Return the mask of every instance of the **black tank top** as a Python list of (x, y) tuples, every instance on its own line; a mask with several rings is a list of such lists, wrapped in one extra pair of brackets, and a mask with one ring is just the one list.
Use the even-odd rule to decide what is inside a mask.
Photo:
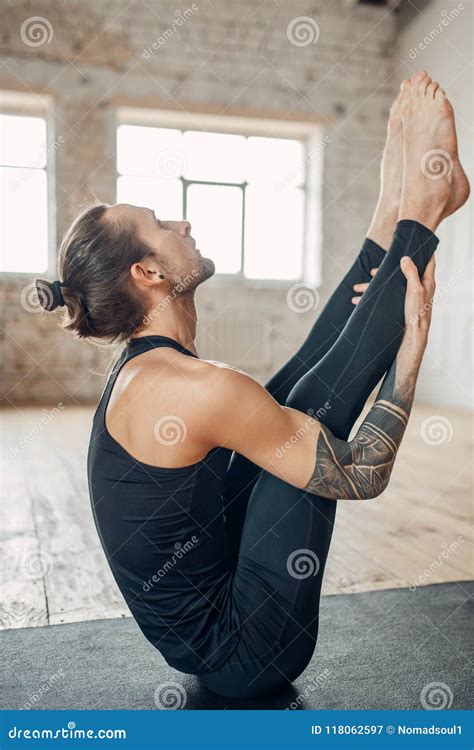
[(183, 468), (159, 468), (136, 460), (108, 432), (105, 423), (105, 413), (113, 386), (120, 370), (129, 360), (156, 347), (170, 347), (190, 356), (196, 356), (175, 341), (163, 335), (130, 339), (112, 370), (94, 416), (88, 455), (88, 480), (93, 515), (103, 549), (117, 584), (133, 616), (146, 637), (156, 646), (170, 665), (181, 671), (202, 674), (216, 669), (226, 660), (237, 644), (237, 629), (230, 603), (232, 572), (227, 549), (223, 510), (223, 484), (231, 452), (222, 448), (215, 448), (201, 461)]

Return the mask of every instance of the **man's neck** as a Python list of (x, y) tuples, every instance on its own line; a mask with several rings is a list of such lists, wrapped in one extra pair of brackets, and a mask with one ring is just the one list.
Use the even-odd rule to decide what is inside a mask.
[(172, 300), (168, 296), (156, 301), (146, 318), (146, 325), (136, 333), (136, 337), (156, 335), (166, 336), (176, 341), (197, 355), (195, 344), (197, 317), (193, 294), (183, 295)]

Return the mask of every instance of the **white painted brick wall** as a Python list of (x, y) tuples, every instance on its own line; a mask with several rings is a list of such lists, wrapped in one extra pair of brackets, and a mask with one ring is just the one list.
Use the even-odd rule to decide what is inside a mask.
[[(59, 237), (82, 204), (96, 197), (109, 202), (115, 201), (115, 163), (112, 125), (115, 103), (161, 102), (179, 109), (200, 105), (228, 114), (232, 109), (273, 112), (277, 118), (290, 112), (293, 117), (327, 116), (331, 141), (325, 152), (323, 232), (323, 283), (320, 296), (325, 299), (355, 255), (363, 238), (378, 191), (378, 157), (383, 146), (387, 113), (401, 76), (393, 76), (392, 48), (396, 32), (396, 18), (385, 8), (361, 6), (349, 12), (340, 2), (292, 0), (266, 1), (199, 0), (199, 9), (146, 61), (142, 52), (174, 21), (176, 8), (174, 1), (83, 0), (79, 3), (58, 3), (51, 0), (17, 1), (3, 6), (0, 36), (0, 87), (52, 94), (54, 98), (56, 137), (63, 135), (64, 143), (57, 152), (57, 228)], [(23, 310), (18, 299), (25, 280), (0, 281), (3, 362), (2, 387), (10, 401), (94, 400), (99, 395), (111, 352), (77, 341), (58, 327), (58, 316), (31, 315)], [(286, 290), (245, 290), (202, 287), (197, 301), (203, 327), (213, 319), (232, 294), (236, 307), (246, 310), (250, 317), (268, 320), (279, 335), (272, 335), (270, 366), (251, 373), (263, 380), (289, 356), (308, 331), (315, 313), (295, 314), (286, 306)], [(296, 16), (310, 16), (320, 25), (318, 43), (296, 48), (287, 40), (287, 25)], [(21, 24), (32, 15), (48, 18), (55, 32), (50, 43), (35, 47), (25, 45), (20, 36)], [(181, 4), (181, 13), (192, 4)]]

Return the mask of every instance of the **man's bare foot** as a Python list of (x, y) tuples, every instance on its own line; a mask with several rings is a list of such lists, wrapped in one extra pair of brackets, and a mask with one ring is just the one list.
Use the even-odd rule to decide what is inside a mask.
[(401, 85), (401, 89), (399, 94), (391, 106), (387, 128), (387, 136), (381, 164), (381, 192), (387, 204), (399, 207), (401, 195), (403, 175), (403, 136), (402, 103), (407, 90), (410, 85), (410, 80), (404, 80)]
[(380, 191), (377, 205), (367, 235), (371, 239), (379, 244), (382, 248), (387, 250), (391, 242), (398, 218), (402, 188), (403, 170), (403, 124), (401, 114), (401, 107), (402, 95), (406, 88), (410, 85), (410, 81), (403, 81), (400, 93), (393, 103), (390, 111), (387, 128), (387, 136), (381, 162), (380, 177)]
[(443, 89), (422, 71), (411, 78), (410, 84), (401, 94), (400, 109), (404, 131), (404, 167), (402, 193), (399, 215), (399, 219), (412, 219), (418, 221), (434, 231), (442, 220), (457, 210), (469, 197), (469, 183), (459, 160), (453, 109)]

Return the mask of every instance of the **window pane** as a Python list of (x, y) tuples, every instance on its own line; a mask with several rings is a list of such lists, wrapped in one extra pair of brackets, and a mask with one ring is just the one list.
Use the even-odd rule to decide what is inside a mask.
[(249, 137), (248, 142), (248, 154), (247, 179), (250, 183), (257, 182), (264, 182), (273, 186), (278, 190), (284, 190), (302, 184), (304, 180), (304, 148), (302, 143), (295, 140), (258, 137)]
[(182, 211), (182, 183), (179, 179), (169, 180), (147, 177), (139, 177), (123, 176), (118, 178), (117, 189), (117, 203), (128, 203), (153, 209), (159, 219), (181, 220), (183, 218)]
[(154, 176), (166, 179), (173, 179), (182, 175), (185, 164), (185, 157), (183, 152), (182, 135), (180, 131), (166, 128), (159, 128), (123, 125), (118, 128), (117, 135), (117, 167), (119, 173), (140, 176)]
[(0, 168), (0, 271), (8, 272), (45, 273), (48, 266), (47, 196), (47, 183), (45, 171), (13, 168)]
[(43, 168), (46, 164), (46, 123), (43, 118), (6, 115), (0, 115), (0, 165)]
[(304, 191), (298, 188), (283, 191), (270, 188), (263, 184), (258, 186), (249, 186), (246, 191), (246, 217), (244, 275), (250, 278), (277, 279), (298, 279), (302, 273), (304, 216)]
[(212, 258), (216, 266), (216, 273), (235, 273), (240, 271), (241, 263), (242, 213), (242, 190), (238, 188), (220, 186), (190, 185), (187, 191), (187, 218), (192, 227), (191, 232), (203, 256)]
[(244, 181), (245, 173), (246, 137), (238, 135), (192, 131), (186, 131), (183, 136), (183, 141), (186, 163), (184, 173), (185, 178), (206, 181), (234, 182), (239, 183)]

